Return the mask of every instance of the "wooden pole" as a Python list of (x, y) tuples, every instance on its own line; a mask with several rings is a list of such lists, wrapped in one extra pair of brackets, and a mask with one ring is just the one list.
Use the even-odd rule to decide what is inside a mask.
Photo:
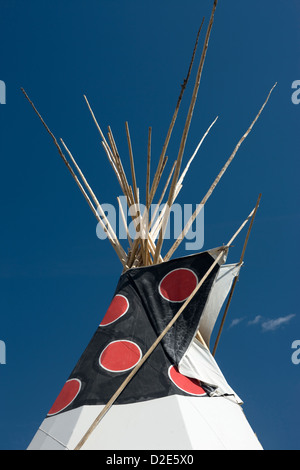
[(186, 166), (179, 179), (178, 178), (177, 186), (180, 185), (182, 185), (184, 178), (190, 166), (197, 154), (200, 148), (211, 129), (216, 122), (218, 118), (218, 115), (213, 122), (211, 124), (203, 136), (201, 140), (197, 146), (193, 154), (189, 160)]
[[(233, 282), (228, 299), (223, 316), (221, 323), (215, 343), (212, 355), (215, 356), (218, 345), (220, 338), (224, 325), (228, 312), (229, 308), (233, 295), (239, 276), (239, 272)], [(249, 240), (250, 235), (254, 221), (260, 202), (261, 196), (261, 194), (260, 194), (257, 201), (251, 220), (247, 233), (245, 240), (240, 258), (239, 265), (241, 266), (243, 262), (244, 257), (246, 248)]]
[(132, 147), (129, 129), (128, 122), (125, 122), (126, 132), (128, 144), (130, 160), (131, 172), (132, 175), (133, 189), (135, 201), (135, 203), (138, 203), (138, 199), (137, 188), (136, 178), (134, 162)]
[(112, 151), (108, 145), (102, 140), (101, 143), (107, 155), (109, 161), (118, 180), (120, 186), (124, 195), (127, 195), (126, 190), (122, 179), (112, 152)]
[(108, 236), (109, 241), (116, 252), (124, 268), (126, 265), (126, 255), (125, 258), (117, 245), (115, 240), (111, 236), (111, 235), (94, 206), (91, 200), (82, 185), (70, 164), (66, 158), (56, 138), (38, 111), (33, 102), (32, 102), (23, 88), (21, 88), (24, 95), (38, 116), (42, 123), (45, 128), (53, 140), (56, 147), (61, 157), (76, 183), (87, 202), (93, 213), (105, 232)]
[[(84, 95), (85, 100), (94, 122), (97, 128), (102, 139), (102, 144), (107, 155), (109, 161), (112, 166), (122, 190), (124, 195), (129, 199), (130, 198), (129, 191), (129, 187), (123, 166), (116, 148), (112, 133), (110, 127), (109, 128), (108, 137), (111, 144), (111, 149), (105, 137), (97, 120), (88, 100), (86, 96)], [(134, 202), (130, 201), (130, 206), (132, 202)]]
[(172, 133), (176, 121), (183, 95), (189, 80), (193, 64), (197, 48), (200, 34), (204, 23), (204, 17), (198, 31), (194, 47), (191, 61), (189, 67), (187, 75), (182, 85), (181, 84), (181, 89), (172, 118), (163, 147), (162, 151), (157, 168), (153, 181), (150, 193), (150, 204), (152, 203), (159, 181), (159, 176), (161, 173), (161, 169), (163, 162), (169, 143)]
[(147, 157), (147, 166), (146, 185), (146, 206), (149, 211), (150, 203), (149, 205), (150, 199), (150, 177), (151, 157), (151, 145), (152, 129), (153, 128), (149, 127), (148, 134), (148, 138)]
[[(196, 156), (198, 151), (205, 139), (211, 129), (217, 120), (218, 116), (212, 123), (207, 130), (203, 136), (201, 140), (197, 146), (192, 156), (189, 160), (176, 185), (176, 190), (174, 195), (172, 205), (175, 201), (182, 188), (183, 181), (186, 174), (192, 162)], [(166, 208), (162, 212), (159, 217), (156, 221), (152, 231), (155, 239), (157, 234), (161, 228)], [(170, 174), (162, 195), (154, 213), (152, 220), (154, 220), (155, 216), (164, 196), (165, 193), (176, 164), (177, 160), (174, 163), (172, 170)], [(153, 225), (151, 220), (150, 227)]]
[(146, 209), (144, 214), (142, 218), (142, 222), (145, 232), (144, 253), (145, 251), (144, 257), (146, 266), (152, 264), (150, 254), (148, 249), (149, 227), (149, 212), (150, 206), (149, 202), (150, 198), (150, 177), (151, 155), (151, 141), (152, 129), (153, 128), (149, 127), (148, 132), (148, 136), (147, 157), (147, 161), (146, 184)]
[(127, 198), (129, 206), (130, 206), (135, 203), (134, 202), (134, 197), (133, 197), (131, 189), (128, 183), (127, 177), (120, 157), (112, 131), (109, 125), (108, 127), (108, 137), (111, 144), (112, 152), (114, 156), (116, 166), (122, 182), (123, 192), (124, 194)]
[(159, 200), (156, 206), (153, 215), (152, 213), (152, 218), (150, 222), (150, 227), (151, 231), (156, 231), (155, 230), (156, 222), (154, 227), (153, 224), (155, 220), (155, 218), (160, 206), (161, 205), (167, 189), (169, 184), (176, 165), (176, 161), (175, 161), (172, 167), (165, 185)]
[(217, 176), (204, 197), (201, 202), (184, 228), (182, 232), (169, 251), (164, 257), (165, 261), (169, 260), (182, 241), (185, 237), (189, 230), (193, 222), (213, 192), (215, 188), (237, 153), (241, 145), (248, 135), (249, 135), (267, 103), (277, 83), (276, 82), (270, 91), (263, 105), (255, 118), (246, 132), (242, 137), (236, 146), (233, 152)]
[(91, 114), (93, 120), (100, 134), (103, 141), (108, 145), (108, 144), (102, 131), (99, 125), (94, 113), (86, 96), (87, 95), (83, 95), (89, 110)]
[(126, 254), (117, 237), (112, 227), (103, 210), (101, 205), (90, 186), (87, 181), (83, 173), (77, 163), (75, 159), (63, 140), (64, 139), (60, 139), (64, 147), (71, 159), (80, 176), (92, 198), (96, 206), (98, 214), (100, 211), (100, 215), (108, 232), (111, 237), (115, 242), (122, 257), (124, 259), (126, 258)]
[[(182, 136), (177, 159), (177, 163), (172, 182), (168, 199), (167, 205), (170, 210), (171, 204), (172, 205), (180, 170), (184, 151), (191, 122), (195, 105), (197, 98), (201, 78), (204, 64), (208, 47), (211, 31), (213, 24), (215, 12), (217, 6), (218, 0), (215, 0), (214, 3), (207, 31), (203, 49), (198, 69), (193, 92), (187, 116)], [(159, 255), (161, 251), (164, 237), (164, 232), (166, 228), (170, 212), (171, 211), (166, 209), (165, 218), (166, 220), (163, 221), (158, 240), (154, 259), (154, 263), (157, 263)]]

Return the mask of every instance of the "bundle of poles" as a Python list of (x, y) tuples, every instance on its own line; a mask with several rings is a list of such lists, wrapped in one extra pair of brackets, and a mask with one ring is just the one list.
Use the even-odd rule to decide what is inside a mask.
[[(117, 178), (123, 193), (126, 198), (128, 207), (135, 207), (139, 216), (133, 218), (136, 228), (136, 236), (133, 241), (130, 236), (123, 208), (119, 198), (117, 198), (129, 245), (129, 250), (126, 254), (99, 201), (71, 152), (64, 141), (60, 138), (61, 146), (30, 99), (24, 89), (21, 89), (53, 139), (59, 153), (79, 188), (89, 205), (94, 215), (102, 227), (121, 262), (125, 270), (136, 267), (160, 263), (169, 260), (186, 236), (199, 213), (211, 195), (237, 153), (242, 143), (248, 136), (263, 110), (276, 84), (275, 84), (269, 93), (266, 100), (248, 129), (239, 141), (234, 150), (200, 202), (179, 236), (167, 253), (163, 257), (161, 253), (164, 236), (172, 207), (183, 186), (183, 181), (186, 174), (201, 145), (218, 118), (213, 121), (203, 136), (180, 176), (179, 175), (186, 137), (182, 141), (177, 159), (173, 163), (162, 192), (151, 220), (149, 220), (149, 209), (153, 200), (162, 177), (168, 159), (165, 155), (177, 114), (182, 93), (177, 105), (150, 189), (151, 136), (152, 128), (148, 132), (148, 142), (146, 188), (146, 209), (142, 215), (140, 208), (139, 189), (136, 178), (132, 147), (128, 123), (125, 123), (130, 158), (132, 185), (129, 184), (110, 126), (108, 130), (108, 143), (97, 121), (86, 96), (84, 96), (89, 109), (98, 129), (102, 139), (101, 143)], [(159, 214), (157, 212), (163, 201), (171, 181), (171, 185), (167, 200)], [(184, 128), (183, 137), (189, 124), (189, 117)], [(69, 161), (63, 152), (62, 146), (69, 157)], [(198, 89), (197, 81), (194, 86)]]
[[(214, 0), (213, 6), (205, 37), (196, 75), (192, 94), (183, 130), (176, 160), (172, 162), (161, 193), (157, 199), (158, 188), (163, 179), (168, 160), (167, 151), (184, 93), (189, 81), (196, 54), (200, 36), (204, 22), (204, 17), (198, 31), (187, 75), (181, 86), (180, 92), (153, 178), (151, 183), (151, 161), (152, 127), (148, 129), (147, 161), (146, 168), (146, 202), (143, 214), (141, 209), (140, 192), (135, 170), (134, 155), (128, 122), (124, 122), (128, 146), (131, 174), (129, 179), (126, 174), (124, 168), (111, 127), (109, 125), (106, 138), (86, 96), (84, 98), (92, 118), (99, 132), (102, 146), (119, 184), (122, 192), (126, 199), (129, 208), (134, 206), (136, 210), (133, 220), (136, 228), (136, 236), (131, 238), (122, 205), (119, 197), (117, 198), (129, 245), (128, 252), (123, 248), (100, 203), (78, 164), (63, 139), (58, 141), (23, 88), (22, 91), (51, 137), (60, 155), (100, 225), (103, 229), (122, 264), (123, 271), (133, 268), (161, 263), (169, 260), (187, 235), (192, 225), (236, 155), (242, 144), (252, 130), (267, 103), (276, 84), (272, 87), (259, 111), (212, 183), (180, 234), (166, 254), (162, 253), (165, 232), (173, 205), (183, 186), (184, 179), (203, 142), (216, 122), (218, 117), (212, 122), (200, 140), (193, 153), (182, 171), (182, 163), (193, 114), (196, 102), (216, 9), (218, 1)], [(149, 209), (155, 198), (157, 198), (156, 210), (149, 221)]]

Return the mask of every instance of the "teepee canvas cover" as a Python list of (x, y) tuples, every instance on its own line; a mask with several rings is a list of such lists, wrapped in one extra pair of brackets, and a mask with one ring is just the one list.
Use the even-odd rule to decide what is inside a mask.
[[(217, 264), (182, 314), (121, 394), (99, 425), (81, 448), (153, 449), (160, 448), (177, 449), (218, 448), (261, 448), (246, 420), (240, 407), (241, 401), (226, 381), (211, 354), (195, 337), (204, 311), (211, 305), (209, 298), (218, 277), (224, 270)], [(173, 260), (157, 265), (129, 270), (121, 276), (112, 302), (91, 341), (75, 367), (28, 449), (57, 448), (73, 449), (83, 437), (97, 415), (122, 383), (129, 371), (133, 369), (196, 287), (198, 282), (212, 265), (216, 254), (212, 251)]]

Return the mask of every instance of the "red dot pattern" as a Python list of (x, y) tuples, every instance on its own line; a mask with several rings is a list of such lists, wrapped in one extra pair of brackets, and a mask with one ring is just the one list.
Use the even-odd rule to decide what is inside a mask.
[(159, 288), (159, 292), (163, 298), (171, 302), (182, 302), (188, 298), (197, 286), (198, 280), (196, 274), (192, 270), (184, 268), (179, 268), (181, 269), (176, 269), (170, 272), (164, 277), (160, 283)]
[(127, 313), (127, 312), (129, 308), (129, 303), (128, 299), (124, 296), (119, 294), (117, 294), (113, 299), (101, 323), (100, 324), (101, 327), (109, 325), (113, 323)]
[(169, 369), (169, 376), (173, 383), (180, 389), (185, 392), (195, 396), (203, 396), (207, 394), (201, 386), (201, 382), (197, 379), (191, 378), (185, 376), (179, 372), (177, 367), (172, 365)]
[(129, 370), (133, 368), (140, 360), (142, 356), (141, 350), (137, 344), (133, 342), (126, 340), (118, 340), (110, 343), (102, 352), (99, 359), (100, 366), (107, 370), (111, 372), (124, 372)]
[(77, 396), (80, 391), (81, 387), (81, 381), (78, 379), (69, 379), (65, 384), (53, 405), (48, 413), (48, 417), (49, 416), (55, 415), (63, 410), (72, 403)]
[[(128, 371), (136, 366), (142, 358), (142, 352), (139, 346), (135, 342), (123, 339), (110, 342), (102, 351), (99, 357), (99, 363), (100, 367), (107, 371), (116, 373)], [(198, 279), (196, 275), (191, 269), (183, 268), (179, 268), (171, 271), (163, 277), (159, 285), (159, 294), (166, 300), (170, 302), (182, 302), (188, 298), (194, 290), (198, 283)], [(49, 411), (48, 416), (52, 416), (66, 409), (76, 398), (80, 392), (82, 387), (81, 381), (75, 377), (66, 382), (63, 388)], [(201, 381), (187, 377), (181, 374), (176, 366), (171, 366), (168, 371), (169, 379), (181, 390), (193, 396), (205, 396), (206, 392), (201, 386)], [(100, 324), (101, 328), (112, 324), (126, 314), (130, 306), (128, 299), (123, 295), (117, 294), (113, 299), (103, 319)]]

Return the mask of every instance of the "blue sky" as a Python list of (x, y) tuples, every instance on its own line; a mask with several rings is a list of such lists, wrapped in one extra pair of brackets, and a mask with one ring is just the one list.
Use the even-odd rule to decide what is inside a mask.
[[(213, 1), (204, 0), (126, 1), (80, 0), (46, 1), (1, 0), (0, 28), (1, 56), (0, 79), (6, 83), (6, 104), (0, 106), (1, 204), (2, 220), (0, 236), (0, 340), (6, 342), (7, 364), (0, 366), (0, 449), (25, 449), (49, 409), (108, 307), (121, 271), (120, 263), (108, 242), (96, 237), (96, 221), (57, 153), (53, 144), (19, 89), (24, 87), (57, 137), (62, 137), (75, 156), (100, 200), (116, 204), (119, 188), (99, 142), (98, 135), (82, 96), (86, 94), (103, 129), (111, 126), (128, 173), (130, 169), (124, 122), (129, 121), (139, 185), (145, 188), (147, 138), (148, 126), (152, 126), (152, 160), (157, 162), (182, 83), (187, 71), (197, 31), (204, 15), (207, 23)], [(184, 157), (186, 162), (214, 117), (219, 118), (193, 164), (179, 199), (181, 203), (198, 203), (252, 121), (274, 83), (278, 84), (258, 123), (205, 207), (205, 250), (225, 243), (252, 209), (260, 192), (262, 199), (246, 254), (245, 262), (218, 349), (216, 358), (230, 384), (245, 401), (244, 410), (263, 446), (268, 449), (299, 449), (299, 424), (300, 366), (292, 363), (292, 343), (300, 338), (298, 289), (299, 241), (299, 106), (292, 103), (292, 83), (300, 78), (299, 49), (299, 2), (275, 0), (244, 2), (219, 0), (197, 103)], [(195, 75), (194, 69), (168, 153), (170, 160), (175, 159)], [(231, 250), (229, 261), (238, 261), (243, 240), (242, 235)], [(182, 245), (176, 255), (186, 254)]]

